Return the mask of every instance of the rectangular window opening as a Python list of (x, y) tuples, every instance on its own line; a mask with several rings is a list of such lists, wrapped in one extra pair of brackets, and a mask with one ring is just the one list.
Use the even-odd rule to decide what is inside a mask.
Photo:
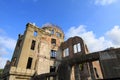
[(54, 30), (51, 30), (51, 34), (53, 35), (54, 34)]
[(56, 45), (56, 39), (51, 39), (51, 43), (52, 45)]
[(40, 51), (40, 41), (38, 44), (38, 54)]
[(84, 69), (84, 64), (79, 64), (80, 71), (83, 71)]
[(55, 72), (56, 68), (55, 66), (50, 66), (50, 73), (53, 72)]
[(28, 58), (27, 67), (25, 68), (30, 69), (31, 69), (32, 62), (32, 58), (30, 57)]
[(55, 50), (51, 50), (51, 54), (50, 55), (51, 59), (55, 59), (56, 57), (56, 51)]
[(74, 45), (74, 53), (77, 53), (77, 45)]
[(77, 45), (77, 51), (80, 52), (81, 52), (81, 46), (79, 42)]
[(34, 36), (36, 37), (38, 35), (37, 31), (34, 31)]
[(80, 43), (78, 43), (73, 46), (74, 52), (75, 53), (81, 52), (81, 47)]
[(34, 50), (35, 48), (36, 41), (34, 40), (32, 40), (31, 49)]
[(64, 57), (69, 56), (69, 48), (65, 48), (67, 49), (64, 49)]
[(56, 34), (57, 37), (61, 37), (61, 35), (58, 31)]

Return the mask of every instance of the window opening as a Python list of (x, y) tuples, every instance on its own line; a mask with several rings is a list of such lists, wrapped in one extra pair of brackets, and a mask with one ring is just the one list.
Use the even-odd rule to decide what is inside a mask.
[(34, 36), (36, 37), (38, 35), (37, 31), (34, 31)]
[(40, 43), (38, 43), (38, 54), (40, 51)]
[(77, 53), (77, 45), (74, 45), (74, 53)]
[(79, 42), (77, 45), (77, 51), (80, 52), (81, 52), (81, 46)]
[(57, 37), (61, 37), (61, 34), (58, 32), (56, 33)]
[(55, 72), (56, 68), (55, 66), (50, 66), (50, 72)]
[(55, 59), (56, 57), (56, 51), (55, 50), (51, 50), (51, 55), (50, 55), (52, 59)]
[(69, 48), (65, 48), (67, 49), (64, 49), (64, 57), (69, 56)]
[(53, 35), (54, 34), (54, 30), (51, 30), (51, 34)]
[(84, 67), (84, 64), (79, 64), (80, 70), (81, 71), (83, 71)]
[(28, 59), (27, 65), (27, 69), (30, 69), (32, 64), (32, 58), (30, 56)]
[(51, 43), (52, 45), (56, 45), (56, 39), (51, 39)]
[(32, 40), (31, 49), (34, 50), (35, 48), (36, 41), (34, 40)]
[(73, 47), (74, 49), (74, 53), (81, 52), (81, 46), (79, 42), (77, 45), (76, 43)]

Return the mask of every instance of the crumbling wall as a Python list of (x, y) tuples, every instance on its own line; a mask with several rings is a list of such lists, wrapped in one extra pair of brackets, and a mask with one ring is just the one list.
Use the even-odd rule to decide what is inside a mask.
[(105, 79), (108, 78), (120, 78), (120, 53), (119, 55), (120, 52), (117, 51), (116, 53), (113, 49), (113, 51), (102, 52), (104, 53), (100, 54), (100, 64), (102, 69), (103, 75), (103, 76)]

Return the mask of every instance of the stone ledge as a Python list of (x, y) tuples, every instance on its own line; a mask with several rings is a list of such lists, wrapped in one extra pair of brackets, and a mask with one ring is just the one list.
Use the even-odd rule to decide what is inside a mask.
[(25, 75), (28, 76), (26, 75), (30, 76), (34, 75), (35, 71), (36, 70), (27, 69), (23, 69), (19, 67), (18, 68), (14, 67), (11, 67), (10, 70), (10, 74), (11, 74), (15, 75), (13, 74), (17, 75), (15, 74), (20, 75)]

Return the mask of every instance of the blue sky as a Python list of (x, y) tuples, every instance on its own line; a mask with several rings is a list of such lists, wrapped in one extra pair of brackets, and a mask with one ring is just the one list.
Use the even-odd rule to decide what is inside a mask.
[(118, 0), (0, 0), (0, 61), (2, 62), (0, 68), (3, 68), (4, 65), (6, 60), (8, 59), (10, 60), (12, 56), (14, 49), (18, 36), (19, 33), (23, 33), (25, 29), (25, 25), (29, 22), (35, 23), (38, 27), (40, 27), (44, 24), (46, 23), (50, 23), (55, 24), (61, 27), (65, 33), (65, 39), (66, 39), (72, 36), (79, 36), (83, 38), (88, 46), (90, 52), (98, 51), (103, 50), (109, 47), (120, 47), (120, 36), (119, 38), (120, 32), (120, 1)]

